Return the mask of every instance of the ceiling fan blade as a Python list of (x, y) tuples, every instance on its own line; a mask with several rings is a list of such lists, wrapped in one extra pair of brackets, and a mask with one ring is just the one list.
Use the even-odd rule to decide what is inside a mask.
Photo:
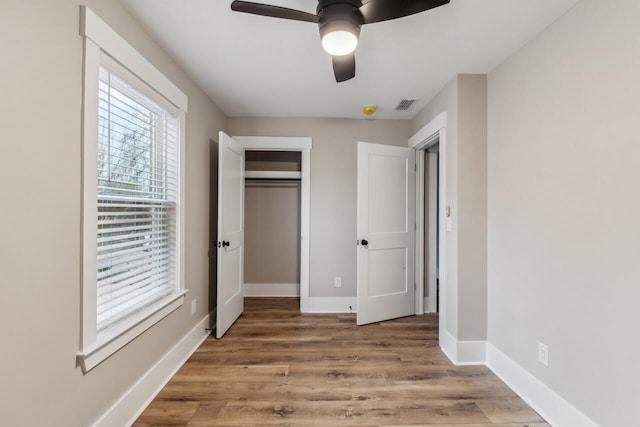
[(356, 69), (355, 56), (354, 53), (342, 56), (333, 56), (333, 65), (336, 82), (343, 82), (352, 78), (355, 77)]
[(317, 15), (301, 11), (278, 6), (263, 4), (236, 0), (231, 3), (231, 9), (234, 11), (258, 15), (285, 19), (309, 22), (314, 23), (318, 23), (319, 19)]
[(419, 13), (448, 4), (451, 0), (407, 0), (403, 1), (391, 0), (370, 0), (358, 9), (362, 15), (364, 24), (379, 22), (395, 19)]

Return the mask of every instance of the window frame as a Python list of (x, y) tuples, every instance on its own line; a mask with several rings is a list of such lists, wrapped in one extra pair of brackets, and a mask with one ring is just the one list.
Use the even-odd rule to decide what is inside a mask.
[[(81, 6), (81, 33), (84, 42), (82, 130), (82, 196), (81, 329), (80, 350), (76, 356), (85, 374), (148, 329), (184, 304), (186, 294), (184, 268), (184, 202), (185, 187), (184, 182), (185, 164), (185, 123), (188, 101), (186, 95), (181, 91), (130, 45), (86, 6)], [(151, 305), (106, 331), (97, 334), (97, 200), (98, 100), (99, 70), (101, 65), (112, 66), (113, 59), (129, 76), (118, 75), (161, 106), (177, 116), (179, 124), (178, 161), (179, 168), (176, 205), (177, 251), (177, 291)]]

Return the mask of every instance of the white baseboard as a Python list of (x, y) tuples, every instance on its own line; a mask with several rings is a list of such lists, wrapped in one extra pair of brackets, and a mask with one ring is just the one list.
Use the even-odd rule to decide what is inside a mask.
[(452, 363), (456, 365), (457, 355), (457, 340), (447, 331), (441, 326), (439, 333), (439, 344), (442, 350)]
[(357, 297), (309, 297), (308, 313), (356, 313), (357, 309)]
[(487, 366), (518, 395), (547, 421), (551, 426), (566, 427), (564, 426), (599, 427), (596, 423), (591, 420), (572, 405), (493, 345), (488, 342), (487, 347)]
[(245, 297), (300, 297), (300, 284), (280, 283), (244, 283), (243, 288)]
[(458, 341), (447, 331), (441, 328), (439, 343), (442, 350), (452, 363), (458, 366), (467, 365), (484, 365), (486, 362), (486, 341)]
[(209, 325), (209, 316), (207, 315), (170, 350), (128, 390), (94, 423), (92, 427), (131, 426), (153, 399), (209, 335), (205, 330)]

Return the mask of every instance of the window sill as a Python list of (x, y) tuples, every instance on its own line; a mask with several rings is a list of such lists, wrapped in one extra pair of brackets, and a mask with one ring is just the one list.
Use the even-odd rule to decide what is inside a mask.
[(85, 348), (77, 354), (77, 358), (85, 374), (158, 322), (184, 304), (186, 290), (177, 293), (165, 299), (150, 307), (145, 311), (128, 322), (107, 336), (101, 337), (99, 343), (94, 344), (88, 348)]

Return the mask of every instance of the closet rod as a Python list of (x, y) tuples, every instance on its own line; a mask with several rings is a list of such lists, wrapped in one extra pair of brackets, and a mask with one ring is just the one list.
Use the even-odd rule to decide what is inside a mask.
[(245, 180), (245, 187), (250, 188), (259, 188), (257, 187), (265, 188), (272, 187), (295, 188), (300, 188), (301, 181), (291, 180)]

